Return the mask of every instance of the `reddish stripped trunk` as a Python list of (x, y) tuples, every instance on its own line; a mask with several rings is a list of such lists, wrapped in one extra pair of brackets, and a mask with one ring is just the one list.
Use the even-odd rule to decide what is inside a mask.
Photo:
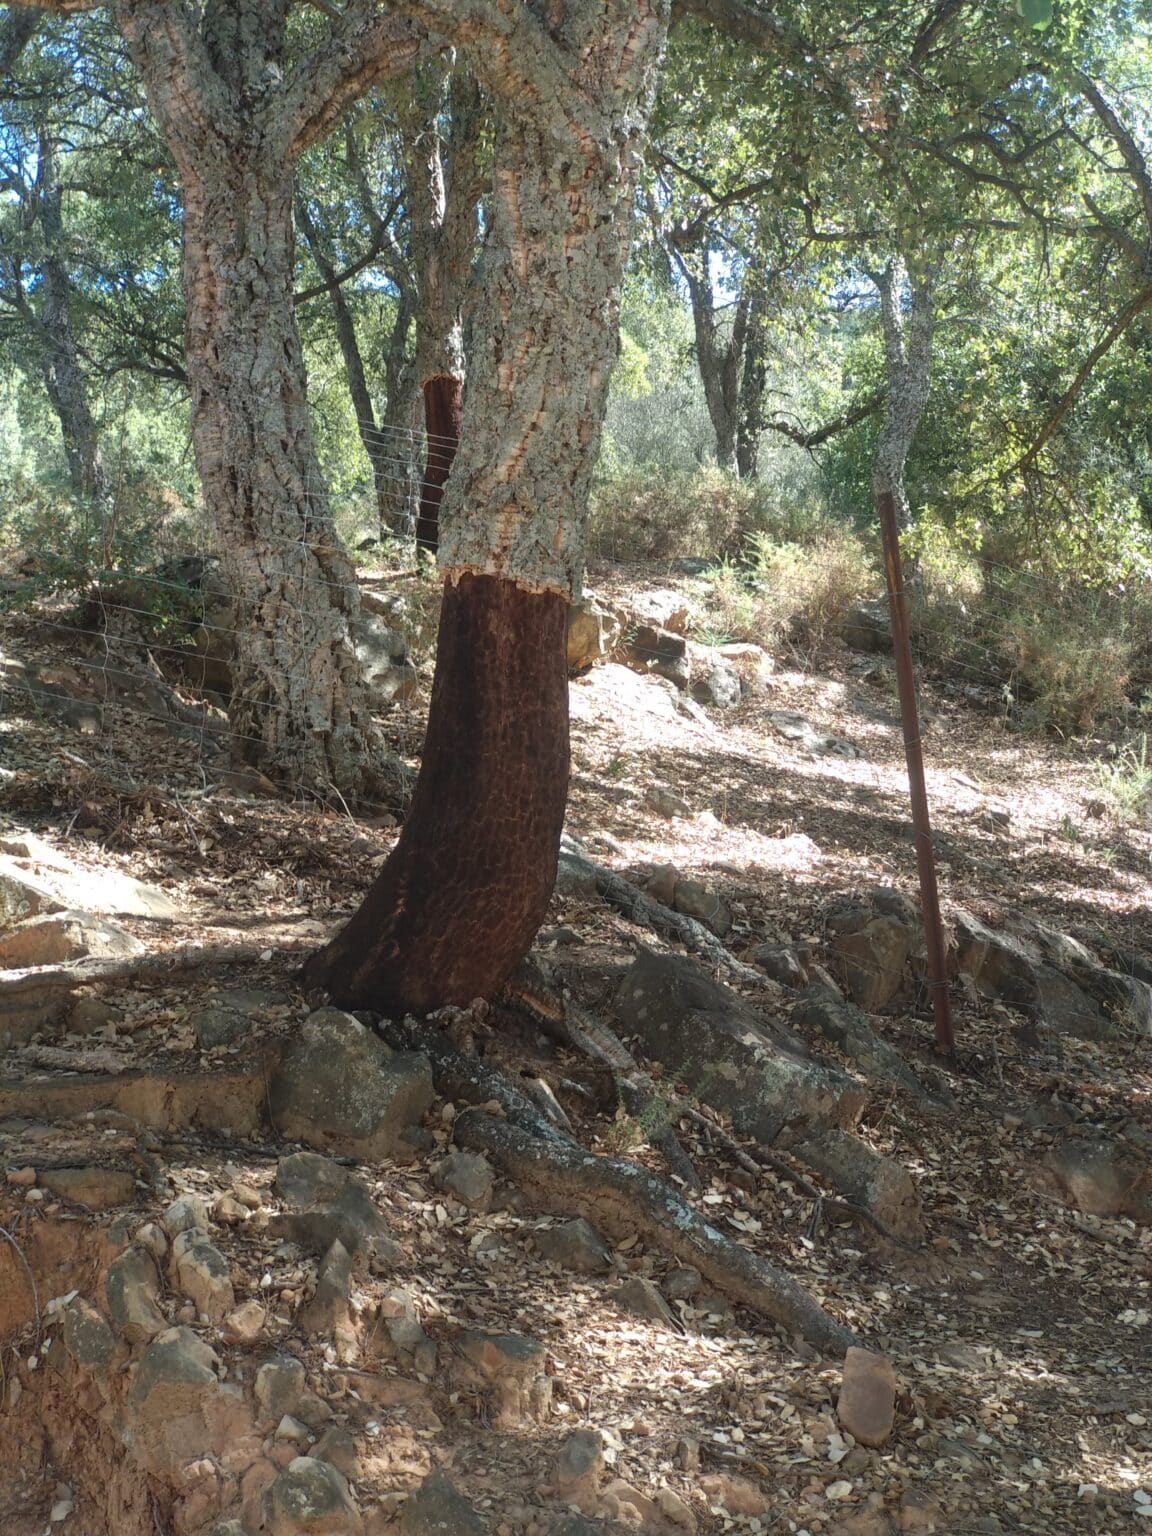
[(492, 995), (527, 948), (545, 913), (554, 883), (568, 784), (567, 682), (564, 639), (568, 604), (558, 593), (531, 593), (497, 578), (467, 574), (445, 588), (427, 739), (413, 801), (397, 845), (352, 921), (307, 965), (304, 978), (344, 1007), (367, 1007), (395, 1016)]
[(421, 487), (420, 504), (416, 528), (416, 545), (435, 554), (438, 548), (440, 506), (459, 442), (462, 416), (462, 381), (453, 375), (442, 374), (427, 379), (423, 386), (427, 442), (425, 469)]

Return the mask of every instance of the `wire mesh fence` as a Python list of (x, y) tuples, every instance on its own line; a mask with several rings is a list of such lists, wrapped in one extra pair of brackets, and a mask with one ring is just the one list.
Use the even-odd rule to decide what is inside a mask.
[[(251, 624), (273, 625), (280, 640), (294, 634), (301, 669), (316, 644), (353, 652), (377, 691), (383, 727), (414, 760), (430, 681), (438, 588), (433, 571), (400, 542), (384, 541), (338, 579), (313, 556), (341, 514), (320, 488), (306, 499), (299, 537), (268, 548), (268, 567), (278, 572), (271, 599), (229, 591), (226, 558), (209, 545), (147, 570), (106, 570), (79, 591), (38, 583), (34, 572), (9, 577), (0, 633), (0, 808), (25, 773), (20, 758), (25, 733), (39, 731), (81, 760), (98, 748), (102, 773), (115, 774), (118, 758), (149, 733), (174, 745), (165, 769), (208, 792), (242, 761), (260, 754), (298, 708), (299, 676), (264, 657), (261, 694), (245, 699), (246, 730), (229, 721), (229, 681)], [(779, 807), (803, 801), (836, 807), (860, 879), (913, 887), (909, 841), (891, 858), (869, 854), (876, 836), (898, 839), (906, 814), (906, 782), (888, 658), (889, 638), (878, 570), (863, 583), (847, 580), (841, 554), (817, 543), (776, 567), (766, 558), (741, 566), (698, 557), (592, 572), (604, 602), (620, 611), (619, 636), (604, 659), (652, 674), (659, 686), (690, 702), (697, 677), (724, 660), (725, 642), (762, 645), (777, 671), (855, 691), (836, 738), (853, 750), (783, 736), (770, 718), (804, 689), (772, 684), (764, 697), (737, 688), (735, 706), (695, 705), (713, 728), (737, 733), (739, 754), (758, 765), (722, 850), (732, 854), (747, 835), (753, 865), (766, 846), (756, 815), (780, 825)], [(1127, 771), (1129, 828), (1114, 834), (1131, 845), (1121, 859), (1146, 863), (1136, 786), (1142, 760), (1147, 797), (1152, 800), (1152, 771), (1139, 756), (1148, 655), (1142, 594), (1094, 591), (1028, 567), (973, 560), (945, 578), (926, 564), (913, 587), (913, 639), (929, 724), (925, 739), (930, 796), (951, 795), (958, 771), (957, 733), (970, 740), (972, 720), (991, 722), (1009, 745), (1100, 733), (1067, 760), (1072, 826), (1062, 830), (1088, 885), (1087, 867), (1106, 851), (1083, 806), (1092, 791), (1105, 798)], [(634, 580), (676, 586), (687, 610), (689, 666), (668, 679), (659, 641), (645, 649), (640, 622), (620, 593)], [(645, 812), (644, 792), (656, 766), (670, 782), (676, 774), (672, 750), (629, 763), (627, 858), (638, 864), (670, 831)], [(622, 719), (603, 723), (604, 746), (591, 776), (601, 790), (628, 723)], [(425, 445), (399, 429), (379, 429), (379, 440), (403, 444), (390, 461), (401, 478)], [(945, 857), (945, 904), (965, 900), (970, 879)], [(866, 803), (870, 836), (855, 851), (848, 805)], [(345, 815), (341, 797), (313, 784), (305, 798)], [(973, 790), (972, 813), (996, 809), (996, 790)], [(397, 809), (381, 801), (357, 806), (360, 815), (386, 818)], [(943, 844), (969, 836), (953, 815), (942, 826)], [(994, 848), (1001, 829), (980, 822), (978, 844)], [(383, 680), (403, 668), (406, 688), (387, 692)], [(803, 794), (780, 795), (778, 785), (803, 777)], [(1142, 865), (1123, 900), (1144, 887)], [(999, 888), (1020, 876), (1009, 862)], [(1128, 920), (1136, 948), (1143, 924)], [(709, 760), (722, 775), (723, 748)], [(730, 869), (718, 883), (740, 884)]]

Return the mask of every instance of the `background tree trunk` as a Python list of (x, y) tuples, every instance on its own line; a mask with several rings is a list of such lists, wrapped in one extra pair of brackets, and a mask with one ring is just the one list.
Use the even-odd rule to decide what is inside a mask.
[(479, 91), (473, 78), (462, 71), (445, 78), (442, 68), (424, 68), (411, 104), (399, 112), (405, 156), (413, 266), (417, 281), (415, 376), (425, 405), (425, 458), (416, 528), (417, 546), (434, 553), (438, 548), (440, 507), (459, 439), (465, 369), (462, 308), (476, 242), (478, 185), (478, 155), (483, 118)]
[(378, 523), (384, 524), (390, 504), (391, 465), (383, 434), (378, 428), (353, 314), (341, 289), (336, 268), (304, 197), (298, 195), (295, 205), (296, 223), (302, 234), (321, 278), (328, 285), (337, 338), (344, 364), (349, 393), (356, 419), (361, 442), (372, 468)]
[(66, 259), (61, 190), (56, 169), (56, 147), (50, 134), (41, 134), (36, 211), (43, 242), (39, 288), (40, 304), (36, 327), (40, 340), (46, 390), (59, 422), (72, 491), (78, 498), (100, 504), (106, 500), (107, 484), (100, 448), (98, 428), (89, 404), (87, 383), (76, 343), (71, 314), (71, 286)]
[[(930, 392), (936, 269), (930, 266), (910, 278), (901, 259), (893, 258), (881, 273), (871, 274), (879, 292), (885, 349), (886, 387), (885, 418), (876, 442), (873, 467), (873, 493), (891, 492), (895, 500), (900, 531), (905, 533), (914, 525), (905, 484), (905, 465)], [(909, 297), (908, 314), (903, 311), (905, 286)]]

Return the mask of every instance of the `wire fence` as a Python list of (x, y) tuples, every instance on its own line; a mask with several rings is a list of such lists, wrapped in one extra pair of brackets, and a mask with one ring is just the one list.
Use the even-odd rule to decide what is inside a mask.
[[(210, 787), (237, 758), (260, 761), (272, 737), (298, 723), (300, 672), (279, 668), (273, 658), (296, 647), (296, 669), (308, 666), (315, 645), (352, 646), (377, 683), (399, 669), (413, 679), (406, 639), (415, 602), (423, 631), (434, 631), (438, 586), (410, 549), (393, 543), (385, 572), (356, 572), (339, 581), (315, 559), (316, 544), (329, 538), (333, 511), (326, 490), (303, 497), (300, 537), (267, 544), (264, 567), (278, 575), (265, 599), (231, 594), (217, 550), (194, 550), (151, 571), (108, 571), (84, 594), (44, 590), (33, 577), (9, 583), (0, 636), (0, 806), (25, 771), (14, 749), (24, 732), (42, 731), (59, 747), (96, 737), (106, 774), (121, 760), (131, 776), (133, 752), (147, 735), (178, 743), (176, 772)], [(749, 730), (762, 733), (763, 755), (751, 778), (745, 822), (756, 819), (757, 783), (762, 812), (788, 800), (762, 786), (791, 774), (805, 779), (791, 801), (843, 806), (850, 795), (867, 792), (873, 808), (858, 819), (887, 835), (907, 815), (899, 723), (887, 683), (890, 653), (880, 579), (861, 590), (842, 561), (816, 547), (775, 575), (770, 561), (740, 571), (696, 558), (643, 571), (677, 587), (710, 645), (687, 646), (688, 666), (670, 671), (663, 641), (645, 648), (643, 602), (618, 617), (612, 660), (670, 677), (687, 694), (724, 658), (724, 640), (761, 643), (782, 668), (846, 677), (864, 701), (836, 729), (784, 741), (765, 720), (785, 695), (743, 699), (732, 711), (702, 705), (705, 721), (740, 728), (745, 756)], [(1115, 750), (1094, 768), (1088, 747), (1071, 766), (1065, 816), (1082, 820), (1084, 795), (1128, 763), (1128, 811), (1139, 817), (1141, 793), (1152, 802), (1152, 767), (1135, 754), (1143, 734), (1145, 679), (1152, 692), (1147, 595), (1095, 592), (1026, 568), (975, 560), (947, 581), (922, 570), (913, 598), (916, 657), (931, 716), (942, 702), (1000, 718), (1004, 729), (1073, 735), (1100, 726)], [(228, 724), (228, 676), (252, 621), (272, 625), (278, 645), (260, 662), (262, 695), (244, 698), (244, 720), (264, 722), (260, 732)], [(657, 846), (668, 829), (644, 825), (644, 789), (653, 777), (638, 753), (625, 806), (632, 848)], [(937, 793), (955, 779), (957, 767), (947, 724), (935, 721), (926, 740), (930, 789)], [(431, 648), (418, 653), (420, 693), (381, 716), (386, 733), (400, 721), (409, 746), (417, 733), (431, 674)], [(405, 443), (391, 461), (400, 475), (425, 446), (417, 433), (378, 428), (379, 441)], [(1101, 838), (1057, 825), (1079, 857), (1086, 887)], [(894, 882), (913, 890), (911, 842), (887, 859)], [(627, 722), (606, 719), (598, 730), (616, 743)], [(853, 960), (860, 974), (887, 975), (864, 955)], [(397, 808), (382, 802), (357, 807), (365, 815), (383, 816)], [(1142, 867), (1125, 901), (1144, 900)], [(1137, 949), (1144, 924), (1133, 915), (1125, 918)], [(1100, 1008), (1085, 1008), (1085, 1028), (1100, 1027)], [(975, 844), (994, 846), (997, 832), (980, 829)], [(994, 789), (977, 794), (975, 804), (996, 805)], [(950, 887), (946, 862), (945, 902), (968, 894)], [(207, 687), (203, 668), (210, 659), (218, 686)], [(348, 638), (336, 615), (355, 615)], [(749, 862), (764, 850), (758, 835)], [(723, 848), (744, 834), (737, 825)], [(846, 735), (853, 752), (836, 748)]]

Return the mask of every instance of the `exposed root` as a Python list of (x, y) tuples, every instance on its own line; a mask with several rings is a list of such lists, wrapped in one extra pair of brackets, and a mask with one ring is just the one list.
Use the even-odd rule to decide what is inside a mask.
[(616, 872), (594, 862), (567, 842), (563, 845), (566, 860), (580, 865), (595, 882), (597, 891), (604, 900), (632, 922), (685, 945), (740, 982), (760, 989), (774, 988), (775, 984), (761, 972), (737, 960), (713, 933), (697, 920), (677, 912), (655, 900)]
[(545, 1026), (570, 1046), (610, 1068), (621, 1101), (647, 1140), (660, 1151), (672, 1175), (691, 1191), (700, 1191), (703, 1186), (693, 1163), (673, 1130), (672, 1121), (681, 1115), (681, 1106), (670, 1103), (609, 1026), (567, 1001), (561, 1019), (548, 1018)]
[[(0, 1004), (45, 990), (71, 989), (90, 984), (136, 977), (154, 977), (205, 966), (250, 963), (258, 960), (271, 947), (266, 943), (231, 943), (212, 945), (186, 945), (165, 953), (106, 960), (82, 960), (69, 964), (0, 970)], [(278, 954), (308, 951), (315, 946), (309, 941), (289, 944), (278, 943), (274, 947)]]
[(424, 1050), (431, 1060), (437, 1091), (447, 1097), (496, 1107), (500, 1113), (470, 1110), (456, 1117), (455, 1138), (461, 1146), (483, 1151), (518, 1187), (548, 1210), (584, 1216), (617, 1238), (639, 1234), (700, 1271), (717, 1289), (828, 1352), (841, 1354), (856, 1341), (850, 1330), (830, 1316), (796, 1281), (708, 1224), (674, 1187), (626, 1159), (592, 1155), (545, 1117), (502, 1073), (457, 1051), (440, 1030), (410, 1020), (381, 1026), (386, 1039), (396, 1046)]
[(680, 1261), (694, 1265), (710, 1282), (736, 1302), (756, 1311), (830, 1353), (843, 1354), (856, 1340), (851, 1331), (828, 1314), (804, 1288), (765, 1259), (740, 1246), (702, 1218), (673, 1187), (628, 1160), (592, 1155), (570, 1141), (557, 1139), (545, 1144), (513, 1122), (477, 1109), (456, 1117), (454, 1135), (459, 1145), (484, 1152), (519, 1188), (550, 1210), (587, 1217), (615, 1237), (639, 1235), (661, 1246)]

